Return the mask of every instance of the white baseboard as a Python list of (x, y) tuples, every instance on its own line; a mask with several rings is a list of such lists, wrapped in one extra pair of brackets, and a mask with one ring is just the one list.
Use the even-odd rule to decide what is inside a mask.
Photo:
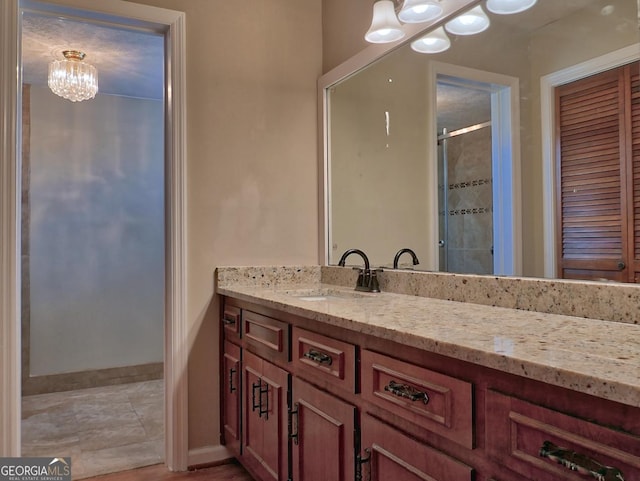
[(188, 450), (188, 466), (191, 467), (195, 466), (220, 463), (228, 460), (233, 457), (226, 447), (221, 445), (215, 446), (207, 446)]

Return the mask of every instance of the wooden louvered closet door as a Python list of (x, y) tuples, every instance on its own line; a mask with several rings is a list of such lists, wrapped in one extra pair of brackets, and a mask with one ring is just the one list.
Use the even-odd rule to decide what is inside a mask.
[(640, 141), (640, 103), (638, 69), (636, 65), (622, 67), (556, 88), (557, 160), (557, 230), (558, 276), (564, 278), (591, 279), (606, 279), (624, 282), (635, 282), (640, 268)]
[(627, 189), (631, 192), (629, 230), (631, 250), (630, 281), (640, 283), (640, 65), (636, 62), (629, 67), (631, 75), (630, 86), (630, 97), (631, 107), (630, 120), (631, 138), (627, 140), (630, 147), (631, 155), (628, 179), (629, 184)]

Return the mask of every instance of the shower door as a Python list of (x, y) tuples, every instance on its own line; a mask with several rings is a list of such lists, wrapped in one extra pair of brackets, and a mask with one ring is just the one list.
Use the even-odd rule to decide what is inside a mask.
[(491, 122), (486, 122), (449, 132), (445, 129), (438, 135), (439, 237), (439, 270), (445, 272), (484, 274), (493, 274), (493, 204)]

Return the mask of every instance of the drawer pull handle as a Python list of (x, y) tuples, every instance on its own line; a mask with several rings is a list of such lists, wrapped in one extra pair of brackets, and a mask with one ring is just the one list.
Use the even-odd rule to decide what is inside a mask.
[[(252, 383), (252, 413), (258, 408), (258, 414), (261, 419), (264, 414), (266, 420), (268, 420), (269, 404), (269, 385), (266, 383), (263, 384), (261, 378), (254, 383)], [(263, 407), (263, 395), (267, 395), (265, 397), (266, 401)], [(258, 391), (258, 395), (256, 397), (256, 391)]]
[(223, 323), (226, 325), (233, 325), (236, 323), (236, 319), (233, 317), (224, 316), (223, 319)]
[(556, 445), (549, 441), (545, 441), (540, 450), (540, 456), (545, 457), (558, 463), (573, 471), (576, 471), (581, 474), (588, 475), (599, 481), (625, 481), (622, 473), (618, 468), (603, 465), (587, 456)]
[[(260, 397), (259, 406), (259, 417), (265, 416), (265, 420), (268, 420), (269, 408), (269, 385), (265, 382), (263, 386), (261, 381), (259, 393)], [(266, 402), (263, 407), (263, 395), (264, 393)]]
[(259, 378), (258, 381), (254, 383), (252, 383), (252, 412), (255, 412), (256, 408), (261, 410), (261, 400), (262, 402), (261, 396), (261, 394), (257, 402), (256, 399), (256, 390), (260, 390), (260, 394), (261, 392), (261, 381)]
[(428, 404), (429, 400), (428, 394), (426, 392), (420, 391), (410, 386), (405, 384), (401, 384), (394, 381), (390, 381), (388, 385), (384, 387), (384, 390), (389, 392), (394, 395), (408, 399), (412, 401), (421, 401), (425, 404)]
[(330, 355), (317, 351), (313, 350), (309, 350), (303, 354), (304, 357), (313, 361), (319, 364), (325, 364), (329, 366), (332, 365), (332, 358)]
[(234, 386), (233, 381), (234, 374), (238, 371), (234, 368), (230, 368), (229, 371), (229, 392), (232, 393), (236, 391), (238, 389)]
[(356, 481), (371, 481), (371, 468), (369, 465), (369, 470), (367, 471), (367, 475), (365, 478), (364, 467), (365, 464), (370, 464), (371, 460), (371, 449), (367, 447), (364, 451), (366, 456), (356, 455), (356, 475), (355, 477)]
[[(289, 407), (289, 418), (288, 422), (289, 438), (292, 439), (294, 444), (297, 445), (299, 444), (298, 433), (298, 421), (299, 403), (295, 403), (293, 409)], [(295, 428), (295, 433), (294, 430), (294, 424), (293, 419), (294, 415), (296, 417)]]

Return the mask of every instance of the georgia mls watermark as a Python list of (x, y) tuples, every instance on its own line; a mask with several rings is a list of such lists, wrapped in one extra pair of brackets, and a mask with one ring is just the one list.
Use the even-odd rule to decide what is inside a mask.
[(0, 481), (71, 481), (71, 457), (54, 458), (46, 457), (36, 457), (4, 458), (0, 457)]

